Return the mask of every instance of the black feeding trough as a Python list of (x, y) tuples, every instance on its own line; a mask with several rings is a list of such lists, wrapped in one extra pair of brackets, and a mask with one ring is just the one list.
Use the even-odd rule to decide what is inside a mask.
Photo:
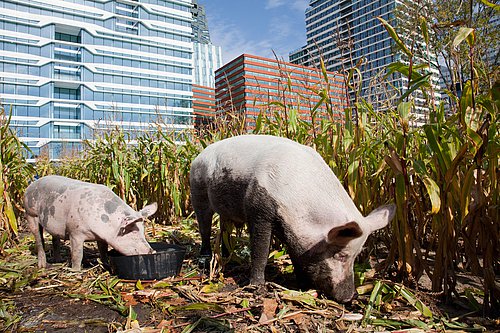
[(184, 247), (177, 245), (160, 242), (154, 242), (149, 244), (157, 252), (152, 254), (127, 256), (121, 255), (117, 251), (113, 250), (109, 252), (109, 256), (112, 273), (122, 279), (135, 280), (158, 280), (167, 277), (175, 276), (179, 274), (181, 269), (186, 250)]

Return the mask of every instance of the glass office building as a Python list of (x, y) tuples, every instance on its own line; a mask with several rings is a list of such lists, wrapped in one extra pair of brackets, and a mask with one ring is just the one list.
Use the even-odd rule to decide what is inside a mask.
[(0, 100), (6, 111), (12, 110), (11, 125), (22, 141), (26, 142), (33, 152), (32, 158), (45, 152), (54, 160), (66, 152), (79, 148), (83, 139), (91, 139), (95, 133), (119, 126), (131, 134), (132, 139), (138, 133), (152, 129), (153, 122), (179, 131), (193, 126), (192, 90), (193, 72), (193, 56), (191, 0), (13, 0), (2, 0), (0, 4)]
[(204, 125), (210, 124), (215, 116), (216, 111), (215, 94), (215, 71), (222, 66), (222, 54), (221, 47), (212, 44), (209, 31), (207, 19), (204, 6), (199, 4), (197, 0), (193, 0), (192, 15), (193, 13), (193, 46), (194, 50), (193, 57), (194, 66), (193, 93), (193, 110), (195, 118), (195, 128), (199, 129)]
[[(412, 10), (413, 1), (389, 0), (311, 0), (305, 14), (306, 23), (307, 45), (290, 53), (290, 62), (307, 66), (319, 66), (321, 55), (328, 71), (340, 71), (347, 70), (362, 62), (361, 71), (363, 78), (362, 96), (375, 105), (382, 104), (386, 99), (395, 97), (393, 89), (400, 89), (401, 94), (407, 85), (407, 79), (398, 75), (391, 75), (389, 84), (382, 84), (383, 80), (379, 80), (384, 72), (387, 65), (396, 61), (401, 61), (405, 62), (400, 53), (395, 53), (395, 44), (377, 17), (381, 17), (395, 26), (399, 25), (395, 13), (396, 8), (400, 9), (403, 14), (406, 10)], [(428, 111), (424, 97), (415, 93), (416, 117), (423, 121)], [(438, 79), (438, 71), (437, 66), (430, 71), (434, 74), (433, 81), (437, 87)], [(405, 41), (410, 44), (410, 39), (407, 35)], [(437, 64), (435, 55), (432, 60)]]
[(199, 4), (197, 0), (193, 0), (193, 9), (192, 7), (193, 21), (192, 25), (193, 31), (193, 42), (194, 52), (193, 56), (194, 64), (194, 84), (206, 87), (215, 88), (215, 71), (222, 66), (222, 54), (221, 47), (212, 44), (208, 26), (208, 22), (205, 11), (204, 6)]

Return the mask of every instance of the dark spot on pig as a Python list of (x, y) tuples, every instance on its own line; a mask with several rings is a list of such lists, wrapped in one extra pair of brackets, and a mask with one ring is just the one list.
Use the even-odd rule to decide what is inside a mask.
[(41, 213), (40, 219), (41, 221), (42, 226), (46, 226), (48, 223), (49, 211), (48, 207), (45, 207)]
[(109, 216), (105, 214), (102, 214), (101, 217), (102, 222), (104, 223), (108, 223), (109, 221)]
[(124, 211), (123, 213), (125, 216), (129, 216), (132, 214), (128, 211)]
[(108, 214), (111, 214), (115, 212), (118, 207), (121, 203), (119, 199), (117, 198), (113, 198), (113, 199), (106, 202), (104, 206), (105, 210)]
[(51, 206), (49, 212), (50, 212), (50, 216), (52, 216), (52, 218), (55, 214), (55, 206)]
[(210, 199), (213, 207), (216, 207), (217, 213), (226, 218), (241, 223), (246, 221), (244, 209), (244, 205), (247, 188), (249, 184), (249, 180), (232, 176), (232, 170), (222, 167), (221, 174), (215, 175), (214, 179), (209, 179), (207, 186), (210, 194)]

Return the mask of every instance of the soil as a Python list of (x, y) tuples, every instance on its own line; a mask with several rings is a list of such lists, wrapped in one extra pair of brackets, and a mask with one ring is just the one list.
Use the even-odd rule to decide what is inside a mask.
[[(114, 278), (99, 263), (96, 249), (86, 247), (84, 269), (81, 273), (75, 273), (68, 268), (68, 264), (54, 264), (46, 270), (37, 271), (33, 245), (29, 244), (24, 252), (14, 253), (7, 257), (5, 271), (11, 270), (19, 273), (19, 277), (6, 284), (0, 274), (0, 331), (11, 332), (100, 333), (115, 332), (140, 333), (181, 332), (185, 329), (190, 332), (351, 332), (392, 331), (398, 327), (361, 326), (360, 320), (371, 293), (361, 296), (345, 307), (325, 299), (313, 292), (297, 293), (293, 275), (285, 269), (290, 263), (286, 255), (276, 259), (266, 272), (272, 282), (259, 289), (246, 287), (248, 268), (245, 264), (228, 265), (216, 281), (200, 280), (199, 270), (193, 259), (198, 250), (190, 247), (180, 277), (156, 281), (123, 281), (113, 284)], [(500, 332), (500, 320), (496, 318), (483, 318), (478, 311), (472, 312), (464, 299), (445, 305), (438, 297), (428, 292), (429, 280), (420, 279), (419, 291), (412, 290), (431, 310), (436, 318), (457, 318), (457, 329), (461, 331), (465, 328), (495, 332)], [(400, 328), (420, 332), (429, 331), (411, 325), (412, 320), (426, 323), (430, 321), (399, 297), (385, 305), (383, 311), (373, 313), (383, 320), (399, 320), (410, 324)], [(464, 275), (460, 277), (460, 289), (481, 289), (479, 278)], [(106, 304), (96, 302), (93, 296), (107, 293), (115, 298)], [(136, 315), (135, 320), (121, 314), (117, 305), (122, 305), (126, 309), (132, 307)], [(26, 264), (23, 269), (12, 269), (9, 265), (24, 260)], [(5, 327), (6, 312), (12, 318), (10, 326)], [(68, 257), (68, 248), (62, 255)], [(448, 332), (451, 328), (443, 326)]]
[(105, 333), (109, 332), (108, 327), (123, 322), (123, 317), (117, 312), (97, 303), (68, 298), (54, 293), (50, 291), (28, 291), (5, 297), (3, 301), (13, 301), (21, 317), (17, 332), (52, 332), (67, 333), (80, 332)]

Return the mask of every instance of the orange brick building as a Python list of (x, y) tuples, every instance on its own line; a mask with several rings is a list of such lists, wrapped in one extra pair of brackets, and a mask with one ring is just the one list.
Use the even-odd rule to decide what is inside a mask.
[[(327, 118), (333, 121), (342, 121), (344, 110), (347, 106), (343, 74), (327, 72), (329, 90), (326, 81), (320, 70), (266, 58), (251, 55), (243, 54), (216, 71), (215, 82), (215, 96), (217, 113), (235, 112), (244, 114), (246, 128), (250, 130), (255, 127), (255, 121), (261, 112), (273, 117), (290, 117), (297, 116), (304, 120), (311, 121), (313, 114), (316, 120)], [(325, 103), (319, 103), (322, 98), (318, 92), (322, 90), (329, 91), (326, 98), (332, 106), (331, 111), (327, 110)]]
[(195, 128), (200, 128), (204, 126), (210, 124), (216, 113), (215, 88), (198, 85), (193, 84), (192, 90), (193, 94), (193, 102), (194, 124)]

